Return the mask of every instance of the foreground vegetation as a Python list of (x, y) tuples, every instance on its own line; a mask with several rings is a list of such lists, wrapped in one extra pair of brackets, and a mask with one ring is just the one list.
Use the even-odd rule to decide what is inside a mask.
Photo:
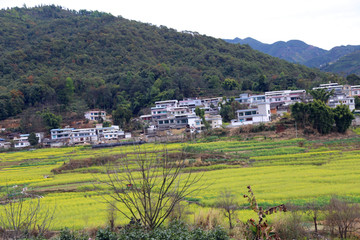
[[(351, 138), (343, 140), (311, 141), (303, 139), (281, 140), (265, 139), (260, 137), (252, 140), (240, 141), (235, 138), (219, 138), (213, 142), (204, 141), (185, 143), (167, 144), (166, 148), (170, 157), (178, 155), (184, 148), (186, 172), (192, 171), (194, 176), (203, 176), (193, 187), (207, 186), (205, 190), (197, 191), (186, 197), (187, 203), (182, 206), (188, 214), (183, 214), (182, 220), (195, 225), (210, 212), (217, 211), (219, 194), (226, 188), (236, 200), (240, 208), (248, 207), (248, 203), (242, 196), (246, 191), (245, 186), (251, 185), (256, 193), (259, 206), (265, 208), (286, 203), (304, 208), (308, 203), (315, 202), (322, 206), (328, 204), (333, 195), (340, 196), (351, 202), (360, 203), (360, 169), (359, 165), (360, 145), (360, 138)], [(55, 208), (55, 216), (50, 229), (60, 230), (66, 227), (73, 229), (81, 229), (109, 225), (109, 204), (105, 202), (103, 196), (109, 192), (109, 187), (105, 184), (95, 184), (100, 180), (107, 182), (108, 164), (121, 164), (125, 157), (135, 160), (138, 150), (131, 146), (102, 149), (92, 149), (88, 147), (73, 147), (53, 149), (39, 149), (31, 151), (0, 153), (0, 193), (3, 200), (9, 189), (16, 185), (19, 189), (26, 187), (29, 193), (43, 196), (40, 203), (50, 209)], [(163, 150), (164, 145), (144, 144), (140, 151), (155, 155)], [(244, 222), (256, 216), (251, 210), (240, 210), (235, 213), (234, 218)], [(218, 224), (228, 227), (227, 221), (221, 213), (217, 213)], [(118, 214), (114, 220), (116, 225), (130, 222)], [(320, 219), (325, 217), (320, 214)]]

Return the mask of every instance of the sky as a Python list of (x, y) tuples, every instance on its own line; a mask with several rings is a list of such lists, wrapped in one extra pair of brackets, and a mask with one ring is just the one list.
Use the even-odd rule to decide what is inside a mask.
[(354, 0), (104, 0), (98, 1), (84, 0), (0, 0), (0, 8), (15, 7), (21, 7), (25, 4), (29, 7), (53, 4), (74, 10), (84, 9), (89, 10), (96, 10), (113, 14), (115, 16), (121, 16), (127, 19), (134, 20), (159, 26), (161, 25), (181, 31), (186, 30), (217, 38), (227, 39), (251, 37), (264, 43), (273, 43), (277, 41), (302, 40), (308, 44), (328, 50), (335, 46), (348, 45), (360, 45), (360, 0)]

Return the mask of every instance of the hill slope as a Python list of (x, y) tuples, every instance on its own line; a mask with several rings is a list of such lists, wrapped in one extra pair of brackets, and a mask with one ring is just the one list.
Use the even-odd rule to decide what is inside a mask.
[[(305, 87), (320, 81), (327, 81), (325, 75), (317, 71), (283, 61), (253, 50), (247, 46), (229, 44), (222, 40), (200, 35), (196, 33), (180, 33), (175, 30), (127, 20), (121, 17), (115, 17), (107, 13), (66, 10), (52, 5), (33, 8), (16, 8), (0, 11), (0, 48), (4, 50), (0, 52), (0, 120), (14, 115), (31, 106), (58, 106), (57, 111), (64, 111), (81, 106), (85, 108), (101, 108), (110, 111), (120, 105), (136, 114), (143, 108), (157, 100), (176, 99), (193, 96), (210, 96), (227, 94), (234, 88), (246, 90), (256, 87), (261, 75), (268, 75), (268, 88), (273, 89), (291, 87)], [(231, 87), (223, 84), (226, 78), (234, 78), (238, 85)]]

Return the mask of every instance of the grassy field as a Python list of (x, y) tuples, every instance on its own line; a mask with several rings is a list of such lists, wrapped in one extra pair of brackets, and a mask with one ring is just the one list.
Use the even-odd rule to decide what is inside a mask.
[[(200, 184), (207, 185), (206, 189), (190, 196), (188, 200), (197, 201), (203, 207), (193, 204), (188, 207), (194, 214), (213, 206), (220, 192), (226, 188), (230, 190), (235, 194), (242, 205), (247, 205), (242, 196), (246, 191), (246, 186), (251, 185), (260, 204), (266, 206), (291, 202), (297, 205), (302, 205), (307, 202), (315, 200), (325, 204), (334, 194), (344, 196), (355, 202), (360, 202), (360, 138), (352, 138), (344, 140), (320, 141), (308, 141), (304, 139), (282, 140), (260, 139), (244, 141), (226, 140), (211, 142), (201, 142), (195, 143), (158, 145), (154, 144), (145, 144), (140, 147), (141, 151), (146, 151), (150, 156), (159, 153), (165, 148), (174, 154), (185, 149), (188, 166), (186, 170), (196, 170), (194, 174), (203, 174)], [(75, 229), (105, 225), (107, 216), (107, 206), (103, 201), (101, 193), (94, 191), (94, 179), (106, 179), (107, 175), (105, 167), (90, 163), (95, 159), (105, 159), (112, 156), (115, 162), (121, 162), (123, 156), (133, 159), (138, 151), (137, 147), (127, 146), (102, 149), (92, 149), (88, 147), (75, 147), (52, 149), (42, 149), (9, 153), (0, 153), (0, 196), (4, 196), (6, 187), (11, 187), (15, 185), (26, 187), (32, 191), (45, 197), (40, 201), (46, 206), (56, 206), (56, 218), (53, 225), (53, 229), (60, 229), (66, 226)], [(70, 161), (76, 161), (89, 163), (86, 167), (82, 166), (63, 170), (58, 174), (53, 169), (60, 169)], [(244, 220), (251, 216), (250, 211), (239, 211), (239, 218)], [(118, 215), (118, 223), (127, 223), (126, 219)], [(104, 185), (102, 191), (107, 191)]]

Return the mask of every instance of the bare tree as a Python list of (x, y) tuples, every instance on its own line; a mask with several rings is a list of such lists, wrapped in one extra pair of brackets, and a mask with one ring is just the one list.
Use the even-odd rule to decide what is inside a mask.
[(154, 229), (160, 226), (166, 220), (177, 204), (191, 194), (200, 189), (199, 185), (195, 186), (200, 181), (201, 175), (194, 175), (190, 173), (182, 174), (184, 167), (184, 156), (182, 152), (178, 153), (176, 157), (171, 153), (171, 157), (166, 149), (159, 151), (146, 152), (141, 150), (141, 147), (137, 147), (135, 157), (132, 159), (125, 157), (120, 160), (121, 164), (117, 167), (111, 167), (108, 171), (107, 180), (102, 180), (98, 179), (98, 183), (105, 183), (111, 188), (111, 194), (104, 196), (105, 201), (130, 220), (139, 219), (142, 225), (150, 229)]
[(3, 238), (18, 239), (30, 236), (37, 235), (43, 236), (47, 232), (51, 225), (55, 215), (55, 209), (45, 208), (41, 201), (42, 196), (38, 196), (28, 193), (27, 188), (21, 188), (16, 185), (12, 187), (7, 187), (7, 195), (3, 203), (2, 208), (4, 213), (0, 213), (0, 225), (3, 231)]
[(352, 204), (334, 197), (330, 201), (329, 205), (327, 206), (326, 213), (326, 223), (332, 230), (337, 229), (341, 239), (346, 239), (349, 235), (351, 233), (355, 231), (359, 228), (360, 208), (358, 204)]
[(230, 190), (226, 189), (225, 190), (221, 192), (219, 198), (218, 198), (216, 203), (217, 207), (223, 209), (225, 217), (228, 219), (229, 223), (229, 228), (233, 230), (233, 226), (232, 221), (234, 217), (235, 213), (235, 211), (239, 209), (239, 205), (235, 197)]
[(314, 231), (316, 235), (318, 232), (318, 217), (323, 208), (317, 201), (313, 201), (308, 203), (307, 203), (305, 207), (305, 211), (308, 215), (312, 217), (314, 225)]

